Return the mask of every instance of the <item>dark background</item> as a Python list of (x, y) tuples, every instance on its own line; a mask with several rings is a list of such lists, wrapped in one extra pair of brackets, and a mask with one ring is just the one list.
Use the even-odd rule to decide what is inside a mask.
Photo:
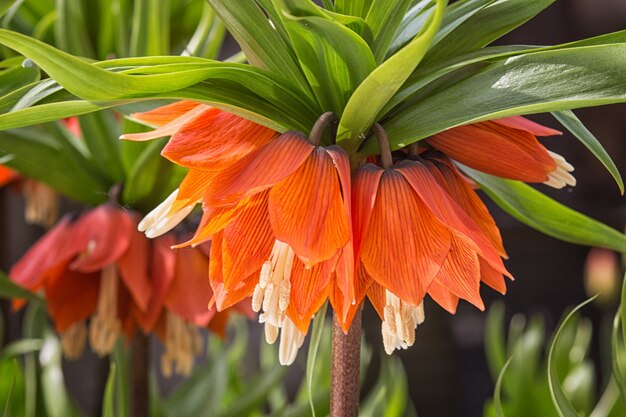
[[(426, 302), (426, 322), (418, 328), (416, 345), (408, 350), (397, 353), (402, 359), (409, 377), (410, 395), (420, 416), (435, 417), (476, 417), (481, 415), (484, 401), (492, 395), (493, 387), (485, 359), (482, 341), (486, 314), (462, 302), (456, 316), (451, 316), (432, 302)], [(586, 299), (581, 272), (588, 248), (567, 244), (542, 235), (521, 224), (490, 203), (491, 211), (500, 227), (510, 259), (506, 264), (517, 280), (508, 284), (508, 294), (504, 297), (486, 288), (482, 292), (488, 307), (493, 300), (505, 299), (508, 319), (515, 313), (541, 313), (545, 315), (548, 328), (552, 329), (565, 309)], [(527, 24), (503, 38), (499, 43), (544, 45), (568, 42), (626, 28), (626, 0), (561, 0)], [(567, 133), (560, 137), (543, 140), (550, 149), (561, 154), (576, 167), (577, 188), (557, 191), (541, 185), (541, 190), (573, 208), (621, 230), (626, 222), (623, 200), (614, 181), (598, 161), (578, 142)], [(6, 271), (10, 266), (42, 232), (41, 228), (24, 224), (22, 201), (9, 187), (0, 191), (0, 267)], [(578, 115), (603, 144), (623, 173), (626, 167), (626, 105), (618, 105), (575, 111)], [(77, 363), (66, 364), (66, 379), (80, 402), (95, 414), (99, 408), (97, 404), (108, 366), (89, 353)], [(368, 308), (363, 316), (367, 339), (373, 347), (382, 350), (379, 318)], [(12, 339), (18, 336), (19, 320), (13, 316), (8, 323), (8, 334)], [(532, 119), (558, 129), (558, 123), (548, 115), (538, 115)], [(601, 313), (592, 306), (587, 312), (597, 323)], [(4, 313), (9, 313), (7, 304), (0, 303)], [(93, 377), (84, 379), (86, 373)]]

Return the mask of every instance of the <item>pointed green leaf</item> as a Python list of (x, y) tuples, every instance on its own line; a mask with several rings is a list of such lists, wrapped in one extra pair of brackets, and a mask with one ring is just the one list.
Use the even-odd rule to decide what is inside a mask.
[(131, 26), (132, 30), (131, 35), (129, 55), (133, 56), (154, 55), (165, 55), (169, 53), (170, 49), (169, 45), (170, 5), (170, 0), (134, 0), (133, 20)]
[(557, 202), (522, 182), (498, 178), (466, 167), (462, 167), (463, 171), (476, 181), (492, 200), (512, 216), (531, 227), (548, 235), (567, 242), (590, 246), (605, 247), (621, 252), (626, 252), (626, 236), (616, 230), (571, 209)]
[(556, 367), (554, 363), (555, 359), (555, 352), (556, 346), (559, 342), (560, 336), (563, 330), (568, 324), (572, 317), (576, 316), (578, 311), (595, 299), (597, 297), (592, 297), (579, 305), (570, 312), (563, 320), (554, 336), (549, 349), (547, 367), (548, 379), (552, 400), (557, 412), (560, 417), (579, 417), (578, 413), (567, 398), (559, 380), (559, 378)]
[(363, 39), (354, 32), (342, 25), (326, 17), (312, 16), (299, 17), (290, 15), (285, 21), (285, 25), (288, 31), (302, 69), (317, 99), (321, 110), (318, 116), (327, 111), (332, 111), (340, 116), (350, 96), (358, 86), (375, 67), (375, 61), (370, 49)]
[(87, 26), (88, 22), (85, 11), (83, 8), (85, 3), (80, 0), (55, 0), (55, 8), (57, 12), (57, 18), (55, 26), (55, 33), (56, 45), (61, 49), (72, 54), (87, 57), (94, 57), (94, 49), (91, 44)]
[(41, 303), (45, 301), (38, 295), (27, 290), (10, 280), (10, 278), (4, 273), (0, 270), (0, 297), (10, 299), (24, 299), (32, 302), (36, 302)]
[[(510, 116), (587, 107), (626, 101), (626, 44), (614, 44), (535, 52), (509, 58), (491, 65), (476, 74), (439, 91), (431, 95), (409, 108), (395, 115), (383, 124), (394, 150), (446, 129), (473, 122)], [(377, 148), (369, 142), (365, 153), (373, 152)]]
[(372, 32), (373, 38), (373, 42), (371, 48), (377, 63), (382, 62), (386, 56), (390, 46), (396, 35), (399, 27), (404, 17), (412, 3), (412, 0), (373, 0), (372, 6), (367, 14), (366, 21)]
[(208, 0), (238, 43), (252, 64), (267, 68), (282, 74), (295, 85), (300, 87), (305, 94), (309, 93), (305, 79), (296, 62), (295, 57), (291, 52), (286, 39), (282, 38), (278, 32), (272, 29), (272, 26), (254, 0), (223, 1), (215, 0)]
[(374, 0), (336, 0), (334, 3), (334, 11), (338, 13), (360, 17), (365, 19), (369, 11)]
[(594, 136), (575, 115), (572, 111), (562, 111), (560, 112), (553, 112), (553, 116), (577, 138), (580, 140), (583, 145), (589, 149), (592, 153), (605, 167), (613, 177), (617, 183), (622, 194), (624, 194), (624, 184), (621, 176), (614, 162), (598, 140)]
[[(482, 8), (468, 19), (449, 33), (438, 44), (436, 48), (432, 49), (424, 59), (429, 62), (436, 61), (465, 52), (484, 47), (527, 21), (538, 14), (554, 2), (555, 0), (499, 0), (486, 7)], [(467, 3), (477, 3), (479, 7), (483, 4), (483, 0), (469, 0), (465, 2), (459, 2), (459, 8), (465, 7)]]
[[(379, 112), (398, 90), (418, 65), (425, 54), (441, 23), (447, 2), (447, 0), (436, 0), (436, 6), (430, 22), (420, 34), (406, 46), (375, 69), (358, 87), (351, 97), (340, 120), (337, 135), (337, 142), (350, 152), (356, 151), (370, 128), (374, 123)], [(362, 105), (367, 102), (367, 106)]]

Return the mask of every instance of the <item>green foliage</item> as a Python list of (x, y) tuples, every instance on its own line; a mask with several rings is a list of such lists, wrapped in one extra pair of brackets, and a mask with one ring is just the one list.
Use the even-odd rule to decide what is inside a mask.
[[(509, 417), (534, 415), (562, 417), (573, 416), (613, 417), (624, 416), (626, 412), (618, 400), (618, 391), (614, 379), (610, 378), (603, 386), (602, 396), (597, 399), (594, 365), (589, 357), (592, 330), (591, 321), (579, 317), (579, 310), (592, 301), (591, 298), (566, 314), (554, 334), (551, 341), (547, 340), (543, 320), (537, 316), (528, 321), (522, 316), (514, 316), (509, 325), (507, 343), (504, 336), (504, 311), (501, 305), (495, 304), (488, 313), (485, 343), (487, 359), (496, 383), (494, 398), (485, 405), (484, 417)], [(503, 362), (502, 353), (508, 360)]]

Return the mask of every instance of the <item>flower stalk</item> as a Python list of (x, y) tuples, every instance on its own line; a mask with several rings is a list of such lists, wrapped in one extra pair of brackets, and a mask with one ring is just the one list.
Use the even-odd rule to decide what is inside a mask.
[(357, 417), (359, 408), (360, 368), (361, 328), (361, 316), (362, 308), (359, 308), (354, 318), (351, 326), (347, 334), (344, 333), (340, 324), (335, 314), (333, 321), (332, 350), (332, 359), (330, 409), (330, 417)]
[(131, 415), (135, 417), (149, 417), (149, 402), (148, 371), (150, 358), (149, 355), (149, 336), (137, 331), (132, 341), (131, 366), (131, 388), (132, 392), (131, 401)]

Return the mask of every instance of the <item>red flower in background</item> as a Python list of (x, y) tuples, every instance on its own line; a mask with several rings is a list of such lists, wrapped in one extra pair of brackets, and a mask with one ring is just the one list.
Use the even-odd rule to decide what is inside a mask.
[[(165, 341), (167, 358), (163, 360), (165, 373), (169, 375), (173, 369), (181, 373), (190, 373), (193, 359), (200, 349), (199, 338), (194, 326), (209, 327), (217, 312), (206, 309), (212, 293), (206, 279), (208, 260), (206, 254), (198, 250), (171, 251), (172, 236), (153, 244), (137, 231), (138, 217), (109, 203), (95, 208), (74, 221), (66, 216), (28, 251), (10, 270), (11, 280), (32, 291), (43, 290), (50, 316), (56, 329), (60, 334), (66, 356), (72, 358), (80, 355), (88, 338), (92, 349), (101, 356), (111, 352), (118, 338), (123, 335), (129, 340), (138, 326), (145, 334), (154, 331)], [(222, 331), (223, 319), (218, 319), (213, 326)], [(15, 308), (24, 302), (16, 301)], [(89, 332), (86, 322), (89, 318)]]

